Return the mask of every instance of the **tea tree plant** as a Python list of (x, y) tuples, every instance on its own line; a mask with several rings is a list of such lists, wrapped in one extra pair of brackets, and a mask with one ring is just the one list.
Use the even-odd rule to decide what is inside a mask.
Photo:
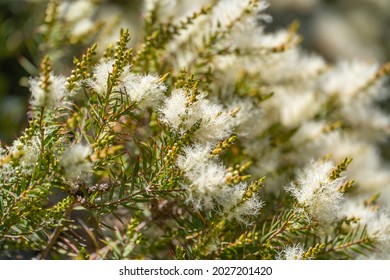
[[(55, 71), (58, 57), (52, 55), (61, 51), (57, 43), (61, 40), (63, 47), (80, 46), (88, 37), (75, 37), (85, 20), (68, 13), (86, 5), (97, 15), (100, 6), (92, 1), (50, 1), (43, 27), (43, 56), (38, 76), (29, 79), (31, 97), (27, 128), (13, 144), (0, 148), (0, 250), (3, 258), (74, 259), (313, 259), (388, 258), (390, 217), (383, 209), (390, 202), (386, 193), (390, 180), (385, 161), (376, 153), (388, 130), (390, 118), (378, 108), (376, 101), (386, 93), (384, 78), (390, 70), (390, 66), (356, 61), (327, 65), (321, 57), (304, 53), (300, 48), (296, 24), (275, 33), (265, 33), (264, 26), (271, 18), (264, 12), (268, 4), (259, 0), (202, 1), (203, 7), (186, 0), (175, 8), (172, 1), (151, 1), (144, 1), (143, 21), (142, 38), (131, 44), (131, 31), (121, 28), (119, 40), (104, 50), (93, 44), (83, 54), (73, 60), (73, 69), (66, 74)], [(100, 20), (94, 22), (92, 17), (87, 19), (90, 28), (103, 31)]]

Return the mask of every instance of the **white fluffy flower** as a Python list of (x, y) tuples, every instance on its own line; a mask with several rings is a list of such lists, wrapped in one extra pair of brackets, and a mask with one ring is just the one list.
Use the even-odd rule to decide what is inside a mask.
[(31, 174), (34, 165), (36, 165), (38, 161), (40, 153), (40, 148), (41, 144), (39, 138), (35, 136), (25, 145), (23, 147), (23, 154), (20, 160), (21, 160), (21, 165), (23, 169), (23, 172), (27, 174)]
[(255, 38), (256, 42), (258, 46), (263, 48), (270, 49), (275, 48), (282, 45), (287, 43), (290, 40), (291, 34), (288, 30), (280, 30), (274, 33), (263, 34), (263, 36), (259, 36)]
[(95, 9), (95, 5), (91, 1), (87, 0), (79, 0), (75, 1), (64, 1), (60, 4), (59, 9), (59, 15), (67, 21), (71, 21), (72, 22), (90, 17), (91, 17)]
[(358, 102), (350, 102), (341, 108), (341, 112), (343, 116), (350, 126), (354, 126), (356, 132), (360, 134), (361, 138), (372, 140), (374, 142), (386, 139), (389, 135), (390, 131), (390, 116), (384, 113), (381, 109), (376, 106), (372, 104), (366, 104)]
[(191, 103), (184, 90), (174, 90), (171, 96), (165, 100), (163, 106), (160, 110), (162, 114), (161, 120), (179, 133), (183, 134), (199, 121), (201, 121), (200, 127), (195, 133), (194, 137), (201, 142), (212, 142), (220, 140), (229, 136), (232, 128), (231, 116), (223, 110), (222, 106), (217, 104), (213, 104), (202, 95), (198, 96), (196, 101)]
[(158, 76), (150, 74), (146, 75), (139, 75), (131, 73), (127, 73), (124, 77), (122, 82), (125, 89), (131, 100), (137, 102), (138, 107), (142, 109), (153, 106), (155, 107), (159, 104), (162, 99), (167, 88), (164, 84), (160, 81)]
[[(24, 174), (31, 175), (35, 165), (38, 163), (40, 153), (40, 149), (41, 145), (39, 137), (35, 136), (28, 140), (26, 144), (19, 140), (14, 141), (12, 146), (8, 148), (8, 152), (14, 159), (18, 159), (20, 163), (21, 170)], [(1, 152), (0, 154), (0, 160), (1, 158)]]
[[(324, 130), (326, 127), (326, 123), (319, 121), (304, 121), (300, 126), (296, 133), (295, 133), (291, 139), (292, 143), (298, 147), (303, 146), (301, 145), (307, 143), (305, 142), (315, 141), (315, 140), (320, 138), (324, 132)], [(299, 156), (301, 156), (300, 153)]]
[(343, 177), (332, 180), (329, 179), (330, 173), (334, 166), (330, 161), (317, 161), (309, 164), (298, 176), (297, 181), (286, 188), (308, 212), (309, 215), (317, 220), (326, 224), (332, 222), (337, 218), (341, 203), (342, 195), (338, 189), (344, 181)]
[(220, 140), (225, 138), (229, 136), (231, 132), (232, 126), (231, 117), (228, 113), (223, 110), (222, 106), (216, 104), (212, 104), (208, 100), (201, 98), (193, 105), (192, 110), (190, 117), (192, 119), (187, 125), (188, 129), (194, 123), (198, 120), (202, 120), (200, 128), (196, 132), (195, 137), (199, 140), (203, 142), (211, 142)]
[(75, 1), (61, 1), (58, 12), (60, 17), (68, 24), (70, 23), (71, 29), (71, 35), (76, 37), (80, 37), (87, 34), (89, 32), (94, 28), (95, 24), (92, 20), (92, 16), (96, 11), (97, 6), (92, 1), (88, 0), (79, 0)]
[(85, 18), (81, 20), (80, 20), (76, 23), (74, 25), (72, 29), (72, 35), (76, 37), (80, 37), (83, 36), (88, 35), (88, 33), (92, 31), (95, 26), (95, 23), (89, 18)]
[(13, 142), (13, 144), (8, 149), (9, 153), (12, 157), (13, 158), (17, 159), (21, 157), (23, 154), (23, 148), (24, 146), (22, 142), (18, 139)]
[(183, 155), (179, 156), (177, 160), (177, 163), (178, 167), (184, 171), (188, 171), (196, 169), (200, 169), (199, 168), (206, 165), (210, 160), (210, 154), (212, 150), (210, 145), (205, 145), (197, 144), (193, 146), (188, 146), (183, 149)]
[(332, 158), (336, 161), (341, 161), (347, 157), (354, 158), (346, 172), (347, 176), (355, 180), (358, 187), (355, 192), (362, 194), (371, 194), (374, 192), (380, 192), (382, 201), (390, 202), (390, 196), (389, 191), (390, 185), (390, 173), (388, 167), (384, 164), (379, 151), (377, 147), (369, 142), (364, 140), (365, 135), (359, 131), (355, 131), (356, 135), (347, 134), (339, 131), (333, 131), (333, 132), (320, 135), (315, 137), (314, 141), (301, 149), (299, 155), (301, 159), (306, 160), (313, 157), (318, 158), (323, 157), (332, 153)]
[(232, 119), (233, 124), (235, 129), (235, 133), (239, 136), (249, 138), (257, 136), (263, 128), (260, 124), (262, 115), (262, 110), (249, 100), (243, 99), (241, 100), (236, 100), (229, 108), (232, 110), (239, 109)]
[(227, 186), (221, 191), (220, 195), (217, 199), (219, 204), (223, 207), (223, 211), (226, 216), (227, 220), (235, 220), (241, 223), (245, 224), (249, 224), (249, 217), (253, 217), (257, 215), (262, 207), (264, 203), (257, 197), (259, 196), (253, 195), (250, 199), (243, 200), (243, 198), (247, 189), (247, 183), (241, 183), (233, 186)]
[(255, 65), (256, 69), (266, 69), (266, 71), (261, 71), (262, 77), (265, 80), (270, 83), (281, 83), (286, 82), (291, 83), (298, 80), (301, 84), (303, 79), (307, 79), (309, 82), (311, 78), (316, 77), (319, 73), (325, 69), (326, 65), (324, 60), (322, 57), (312, 54), (309, 55), (305, 53), (299, 48), (293, 48), (279, 54), (264, 56), (263, 61), (259, 64)]
[(102, 95), (104, 95), (107, 90), (108, 80), (110, 74), (113, 70), (113, 66), (115, 62), (113, 59), (102, 59), (93, 69), (93, 78), (87, 81), (89, 85), (90, 86), (98, 93)]
[(144, 8), (146, 12), (150, 12), (154, 10), (158, 11), (158, 17), (159, 17), (161, 21), (162, 19), (170, 17), (174, 15), (175, 9), (177, 5), (177, 0), (145, 0), (144, 3)]
[(371, 207), (365, 207), (362, 203), (357, 200), (347, 200), (343, 205), (341, 209), (339, 214), (340, 218), (342, 217), (353, 218), (357, 218), (359, 223), (367, 226), (367, 232), (370, 237), (375, 239), (379, 241), (390, 241), (390, 217), (388, 213), (388, 209), (379, 209)]
[(259, 197), (255, 195), (252, 196), (252, 197), (246, 200), (241, 204), (234, 208), (230, 211), (228, 211), (228, 215), (227, 218), (230, 219), (234, 219), (238, 221), (239, 222), (246, 224), (250, 224), (249, 219), (249, 217), (256, 217), (259, 213), (264, 204), (263, 201), (261, 201)]
[(163, 106), (160, 110), (162, 114), (162, 121), (168, 124), (171, 128), (178, 131), (183, 119), (187, 113), (187, 106), (188, 100), (186, 96), (185, 91), (180, 89), (181, 90), (174, 90), (171, 95), (171, 96), (166, 99)]
[(2, 146), (1, 140), (0, 142), (0, 159), (4, 156), (6, 155), (6, 148), (5, 150)]
[(225, 183), (226, 169), (223, 165), (215, 163), (209, 162), (207, 165), (187, 172), (186, 173), (187, 178), (191, 180), (193, 186), (193, 190), (197, 193), (204, 195), (214, 195), (218, 193), (220, 189)]
[(212, 12), (212, 18), (213, 22), (212, 29), (223, 29), (227, 28), (245, 14), (248, 8), (250, 7), (254, 9), (253, 14), (256, 14), (257, 17), (267, 21), (271, 21), (271, 17), (261, 13), (268, 8), (269, 4), (265, 1), (258, 2), (257, 5), (252, 5), (253, 1), (249, 0), (220, 0), (214, 8)]
[(185, 147), (182, 155), (178, 157), (177, 164), (180, 169), (184, 172), (184, 176), (190, 181), (189, 184), (190, 199), (195, 206), (195, 207), (202, 208), (211, 209), (214, 205), (223, 190), (225, 186), (226, 168), (215, 160), (210, 157), (211, 147), (208, 145), (204, 146), (200, 144), (197, 144), (193, 146)]
[(210, 146), (203, 146), (198, 144), (193, 147), (188, 147), (184, 148), (184, 154), (178, 157), (177, 163), (179, 167), (184, 171), (185, 175), (192, 183), (196, 192), (203, 193), (208, 193), (216, 191), (221, 186), (225, 183), (226, 172), (226, 168), (222, 165), (218, 163), (214, 160), (210, 158), (210, 153), (211, 149)]
[(277, 259), (282, 260), (302, 260), (305, 252), (304, 248), (301, 244), (297, 244), (293, 246), (288, 246), (278, 253)]
[(242, 223), (248, 223), (248, 217), (257, 215), (263, 204), (258, 197), (254, 195), (250, 198), (244, 201), (243, 197), (248, 186), (243, 183), (233, 186), (227, 186), (225, 182), (227, 172), (226, 168), (210, 156), (212, 149), (210, 145), (195, 144), (197, 145), (185, 147), (182, 155), (178, 157), (177, 164), (180, 169), (184, 171), (184, 175), (190, 182), (189, 190), (190, 200), (196, 208), (203, 208), (210, 209), (217, 204), (221, 206), (228, 220), (236, 220)]
[(296, 89), (287, 87), (275, 87), (275, 94), (268, 104), (272, 105), (275, 110), (279, 111), (279, 117), (282, 124), (288, 127), (294, 127), (299, 125), (306, 120), (311, 119), (320, 110), (321, 103), (315, 95), (313, 91), (300, 89)]
[[(206, 48), (213, 37), (228, 31), (229, 35), (225, 38), (220, 40), (215, 44), (221, 48), (221, 42), (226, 48), (226, 44), (230, 46), (239, 46), (248, 40), (242, 40), (242, 36), (249, 34), (249, 40), (253, 40), (254, 36), (253, 27), (259, 30), (258, 24), (259, 20), (268, 21), (272, 20), (270, 16), (262, 13), (268, 6), (267, 1), (259, 1), (257, 2), (249, 0), (223, 0), (215, 2), (215, 5), (207, 15), (202, 15), (198, 17), (184, 30), (180, 30), (180, 34), (168, 45), (169, 52), (175, 55), (175, 68), (179, 70), (187, 67), (199, 58), (199, 52)], [(191, 1), (197, 4), (202, 1)], [(260, 38), (262, 34), (258, 34)], [(186, 1), (178, 1), (181, 2), (188, 2)], [(239, 61), (240, 65), (243, 62)], [(235, 34), (238, 36), (231, 36)], [(184, 13), (178, 13), (181, 15)]]
[(7, 149), (4, 149), (1, 144), (1, 140), (0, 142), (0, 185), (3, 184), (4, 184), (11, 178), (13, 177), (9, 176), (15, 173), (15, 172), (14, 168), (8, 163), (3, 162), (3, 158), (8, 154)]
[(73, 144), (67, 148), (64, 152), (60, 161), (61, 166), (64, 168), (64, 174), (67, 179), (71, 181), (79, 180), (84, 181), (88, 181), (92, 174), (92, 163), (89, 158), (92, 152), (91, 148), (82, 144), (78, 143), (77, 144)]
[(366, 207), (356, 199), (357, 200), (349, 200), (344, 203), (342, 208), (339, 214), (340, 218), (345, 217), (350, 218), (354, 218), (358, 219), (358, 225), (365, 226), (367, 231), (368, 237), (375, 241), (377, 250), (369, 255), (368, 254), (368, 258), (373, 259), (390, 259), (389, 248), (390, 250), (390, 218), (388, 209), (383, 209), (375, 207)]
[(9, 182), (13, 177), (14, 176), (16, 171), (14, 167), (11, 164), (7, 163), (3, 163), (0, 167), (0, 184), (5, 184)]
[(250, 4), (251, 0), (220, 0), (213, 10), (213, 22), (214, 28), (218, 28), (225, 27), (230, 24), (236, 20), (241, 16), (243, 12)]
[[(141, 75), (132, 73), (129, 66), (125, 66), (119, 78), (119, 84), (112, 90), (119, 91), (125, 91), (129, 97), (131, 101), (136, 102), (138, 107), (141, 109), (145, 109), (153, 106), (157, 107), (162, 99), (167, 88), (160, 80), (158, 76), (153, 74)], [(99, 94), (104, 95), (107, 91), (108, 80), (115, 64), (115, 60), (111, 59), (103, 59), (93, 68), (94, 77), (86, 82)]]
[[(358, 93), (358, 91), (368, 84), (378, 70), (379, 69), (379, 65), (375, 63), (368, 63), (357, 61), (350, 62), (344, 61), (339, 63), (330, 71), (323, 75), (322, 79), (320, 81), (320, 86), (323, 91), (328, 94), (335, 94), (339, 97), (341, 101), (345, 103), (349, 103)], [(381, 93), (376, 87), (375, 89), (370, 91), (370, 93), (375, 94)]]
[(44, 107), (52, 109), (56, 108), (61, 105), (64, 98), (67, 92), (66, 87), (66, 81), (65, 77), (61, 76), (57, 76), (53, 74), (50, 74), (50, 78), (49, 80), (50, 84), (46, 92), (42, 87), (41, 83), (39, 78), (31, 78), (29, 81), (30, 86), (30, 90), (32, 94), (31, 105), (35, 107)]

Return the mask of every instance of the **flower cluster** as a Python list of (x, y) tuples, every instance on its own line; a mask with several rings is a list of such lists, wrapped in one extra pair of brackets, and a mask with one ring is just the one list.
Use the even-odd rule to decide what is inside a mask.
[(48, 84), (47, 88), (44, 87), (41, 80), (38, 78), (29, 79), (31, 95), (32, 96), (31, 105), (36, 107), (54, 109), (60, 106), (65, 97), (67, 93), (66, 88), (66, 81), (65, 77), (61, 76), (57, 76), (51, 73), (48, 81), (46, 81)]
[(200, 127), (196, 131), (194, 137), (202, 143), (213, 142), (224, 139), (230, 135), (232, 127), (231, 116), (223, 109), (221, 105), (213, 104), (204, 97), (203, 93), (195, 97), (190, 96), (183, 90), (174, 90), (170, 97), (165, 100), (162, 109), (161, 107), (162, 121), (166, 123), (174, 130), (182, 134), (187, 131), (198, 122), (200, 122)]
[(306, 208), (310, 216), (318, 220), (321, 224), (326, 225), (335, 220), (338, 216), (339, 211), (341, 207), (342, 195), (340, 188), (345, 182), (344, 178), (330, 178), (331, 171), (335, 168), (331, 162), (327, 161), (325, 162), (311, 162), (297, 177), (297, 182), (286, 187), (287, 191), (291, 192), (299, 204)]
[(64, 169), (64, 174), (67, 179), (73, 182), (77, 180), (84, 181), (88, 181), (92, 174), (92, 164), (89, 159), (92, 150), (88, 147), (78, 143), (79, 144), (74, 144), (68, 147), (64, 152), (60, 160), (60, 164)]
[(228, 220), (235, 219), (238, 221), (248, 223), (247, 216), (256, 216), (260, 210), (263, 204), (259, 199), (257, 195), (254, 195), (248, 199), (244, 199), (248, 188), (247, 184), (241, 183), (236, 185), (228, 186), (226, 181), (227, 173), (226, 167), (211, 157), (212, 150), (210, 145), (203, 146), (199, 143), (194, 146), (185, 147), (183, 154), (178, 158), (177, 163), (180, 169), (184, 172), (185, 176), (191, 183), (190, 188), (192, 193), (190, 197), (196, 208), (201, 209), (201, 208), (212, 209), (216, 203), (221, 207), (226, 215)]
[(302, 245), (301, 244), (297, 244), (293, 246), (289, 246), (285, 248), (281, 251), (279, 252), (278, 259), (283, 260), (301, 260), (305, 251)]
[[(138, 107), (141, 109), (145, 109), (149, 107), (158, 105), (161, 101), (167, 88), (156, 75), (152, 74), (143, 75), (132, 73), (129, 65), (125, 67), (119, 77), (119, 83), (112, 88), (109, 89), (110, 79), (114, 73), (113, 73), (115, 62), (113, 59), (104, 59), (94, 67), (93, 72), (94, 73), (93, 77), (85, 82), (100, 95), (105, 96), (109, 90), (114, 92), (123, 91), (127, 93), (131, 101), (136, 102)], [(116, 97), (114, 93), (111, 97), (112, 98)]]

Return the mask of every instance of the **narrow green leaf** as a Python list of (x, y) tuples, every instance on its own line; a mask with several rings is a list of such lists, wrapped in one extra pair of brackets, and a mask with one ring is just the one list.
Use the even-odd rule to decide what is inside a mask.
[(138, 157), (133, 170), (131, 181), (131, 187), (130, 192), (133, 193), (135, 186), (135, 182), (137, 175), (138, 177), (139, 165), (139, 157)]
[(3, 196), (0, 196), (0, 209), (1, 213), (0, 211), (1, 217), (3, 215), (4, 211), (4, 209)]

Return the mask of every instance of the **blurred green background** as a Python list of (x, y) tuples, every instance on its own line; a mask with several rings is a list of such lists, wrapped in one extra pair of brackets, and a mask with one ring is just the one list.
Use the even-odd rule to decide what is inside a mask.
[(39, 36), (36, 36), (37, 28), (41, 22), (46, 4), (44, 1), (29, 1), (7, 0), (0, 0), (0, 140), (9, 144), (18, 134), (25, 125), (27, 119), (26, 114), (28, 104), (29, 92), (27, 86), (29, 76), (35, 74), (36, 69), (34, 65), (38, 65), (39, 57), (36, 56)]
[[(294, 20), (298, 20), (301, 24), (300, 32), (304, 38), (302, 46), (310, 51), (319, 53), (331, 62), (343, 59), (353, 59), (376, 60), (382, 63), (390, 60), (390, 0), (269, 0), (271, 6), (269, 10), (275, 21), (266, 29), (272, 31), (286, 26)], [(28, 87), (28, 77), (37, 74), (37, 70), (42, 53), (42, 37), (40, 27), (43, 21), (47, 0), (0, 0), (0, 139), (3, 144), (11, 144), (26, 124), (29, 94)], [(140, 13), (141, 0), (131, 0), (127, 1), (117, 0), (108, 1), (101, 0), (106, 6), (102, 8), (107, 9), (107, 5), (121, 10), (126, 17), (135, 17), (135, 13)], [(74, 46), (67, 54), (67, 58), (71, 60), (73, 55), (78, 55), (81, 50)], [(123, 12), (129, 9), (133, 12)]]

